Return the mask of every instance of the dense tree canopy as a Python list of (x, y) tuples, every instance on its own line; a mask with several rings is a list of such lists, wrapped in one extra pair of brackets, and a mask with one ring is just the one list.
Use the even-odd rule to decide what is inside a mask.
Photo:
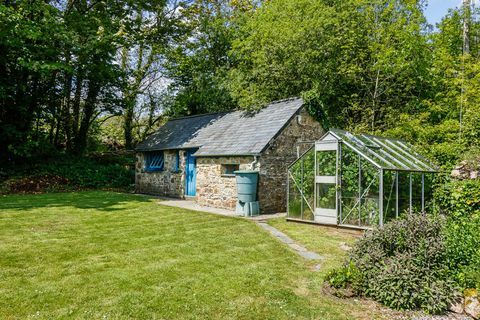
[(479, 25), (475, 18), (479, 12), (465, 1), (463, 8), (451, 10), (436, 28), (427, 24), (423, 12), (428, 2), (420, 0), (189, 0), (93, 1), (87, 0), (19, 1), (0, 2), (0, 143), (0, 161), (15, 161), (57, 152), (81, 154), (97, 149), (109, 141), (130, 149), (168, 117), (242, 108), (259, 108), (269, 101), (294, 96), (303, 96), (310, 112), (326, 126), (402, 137), (422, 147), (442, 164), (455, 163), (467, 149), (477, 153), (480, 134)]

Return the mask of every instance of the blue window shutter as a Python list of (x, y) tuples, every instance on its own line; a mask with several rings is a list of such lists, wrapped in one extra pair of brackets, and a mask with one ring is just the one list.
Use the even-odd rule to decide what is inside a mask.
[(145, 154), (145, 170), (148, 171), (162, 171), (164, 168), (164, 155), (163, 151), (158, 151), (156, 152), (149, 152)]

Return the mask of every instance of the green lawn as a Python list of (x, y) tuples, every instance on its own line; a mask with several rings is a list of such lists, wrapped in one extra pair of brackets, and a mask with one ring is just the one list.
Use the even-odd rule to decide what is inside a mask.
[[(95, 191), (95, 192), (0, 196), (0, 319), (56, 319), (60, 318), (107, 319), (135, 318), (140, 319), (280, 319), (306, 318), (329, 319), (376, 318), (375, 314), (359, 302), (338, 299), (324, 295), (321, 291), (323, 272), (312, 272), (312, 264), (298, 256), (251, 221), (196, 212), (159, 205), (158, 201), (144, 196)], [(339, 242), (351, 242), (353, 238), (325, 229), (275, 220), (271, 224), (328, 258), (322, 263), (326, 269), (340, 262), (343, 251), (337, 247)]]

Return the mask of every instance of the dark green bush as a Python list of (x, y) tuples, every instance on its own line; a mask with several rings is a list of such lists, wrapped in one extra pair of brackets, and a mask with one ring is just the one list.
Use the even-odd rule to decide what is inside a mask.
[(96, 155), (85, 157), (77, 157), (62, 155), (57, 157), (42, 159), (35, 159), (30, 162), (17, 165), (11, 165), (4, 173), (5, 179), (0, 190), (5, 193), (12, 192), (42, 192), (72, 190), (91, 189), (116, 189), (127, 190), (131, 189), (134, 183), (134, 155), (116, 155), (108, 154), (106, 155)]
[[(358, 272), (353, 273), (353, 278), (345, 277), (345, 281), (351, 285), (357, 293), (370, 297), (392, 308), (404, 310), (421, 309), (430, 313), (438, 313), (444, 311), (455, 298), (457, 290), (448, 276), (448, 270), (445, 264), (446, 254), (446, 245), (443, 233), (444, 220), (438, 218), (419, 215), (409, 215), (386, 224), (383, 228), (379, 228), (367, 233), (364, 237), (355, 244), (349, 259), (349, 264), (353, 263)], [(336, 277), (330, 276), (331, 286), (340, 286), (338, 273)], [(352, 268), (347, 265), (343, 268)]]
[(435, 195), (442, 212), (447, 216), (447, 221), (445, 230), (447, 253), (446, 263), (450, 273), (450, 277), (455, 280), (460, 287), (465, 288), (477, 287), (480, 290), (480, 180), (466, 179), (468, 180), (454, 180), (448, 181), (441, 187), (437, 191)]
[(447, 258), (445, 262), (447, 265), (452, 279), (462, 288), (471, 288), (475, 287), (480, 289), (480, 216), (457, 219), (449, 219), (445, 230), (447, 249)]

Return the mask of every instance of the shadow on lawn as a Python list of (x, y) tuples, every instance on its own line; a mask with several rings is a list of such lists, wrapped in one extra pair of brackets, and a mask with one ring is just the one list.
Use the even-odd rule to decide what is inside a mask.
[(3, 210), (20, 211), (41, 208), (73, 207), (79, 209), (93, 209), (105, 211), (111, 211), (124, 210), (122, 204), (136, 202), (143, 203), (151, 201), (151, 197), (143, 195), (139, 195), (100, 191), (87, 191), (85, 192), (53, 193), (34, 195), (16, 195), (0, 196), (0, 214)]

